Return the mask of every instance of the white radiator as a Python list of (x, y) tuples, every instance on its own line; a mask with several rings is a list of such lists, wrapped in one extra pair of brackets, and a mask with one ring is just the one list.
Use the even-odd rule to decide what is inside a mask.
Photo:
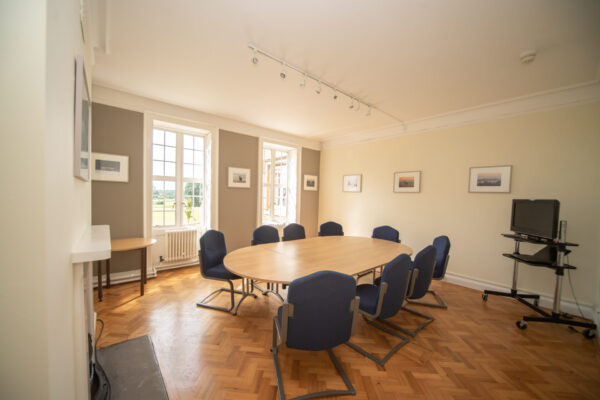
[(197, 231), (194, 229), (188, 229), (184, 230), (180, 230), (166, 231), (166, 254), (165, 261), (169, 262), (182, 260), (186, 260), (192, 258), (197, 257)]

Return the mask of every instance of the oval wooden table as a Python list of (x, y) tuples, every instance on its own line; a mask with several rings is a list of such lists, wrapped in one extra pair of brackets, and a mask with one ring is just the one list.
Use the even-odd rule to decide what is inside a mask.
[(226, 255), (224, 259), (225, 268), (231, 272), (243, 278), (243, 296), (234, 310), (234, 315), (245, 297), (249, 296), (253, 288), (252, 281), (260, 281), (281, 284), (287, 284), (296, 279), (318, 271), (330, 270), (352, 275), (357, 275), (367, 272), (387, 263), (400, 254), (412, 255), (412, 249), (405, 245), (385, 240), (361, 237), (343, 236), (328, 236), (273, 243), (247, 247), (236, 250)]

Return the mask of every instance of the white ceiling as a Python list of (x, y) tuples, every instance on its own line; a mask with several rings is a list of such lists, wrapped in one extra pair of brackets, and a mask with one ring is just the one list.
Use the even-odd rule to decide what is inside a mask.
[[(332, 92), (325, 88), (320, 95), (315, 94), (316, 83), (308, 81), (306, 88), (299, 88), (300, 75), (290, 71), (285, 81), (279, 78), (281, 66), (263, 57), (256, 66), (250, 62), (252, 52), (247, 46), (251, 43), (340, 87), (404, 121), (410, 121), (531, 94), (598, 80), (600, 60), (600, 1), (594, 0), (369, 0), (285, 1), (275, 0), (233, 1), (163, 0), (98, 1), (92, 13), (93, 41), (96, 46), (93, 83), (312, 139), (331, 139), (353, 132), (380, 128), (397, 124), (395, 120), (377, 112), (367, 117), (363, 106), (359, 112), (349, 111), (349, 99), (332, 100)], [(537, 59), (531, 65), (521, 65), (519, 55), (530, 48), (538, 51)]]

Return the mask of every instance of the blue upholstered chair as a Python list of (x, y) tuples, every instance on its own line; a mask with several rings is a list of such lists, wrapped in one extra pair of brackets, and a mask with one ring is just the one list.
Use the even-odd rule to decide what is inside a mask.
[(395, 229), (389, 226), (385, 225), (384, 226), (380, 226), (373, 229), (372, 238), (382, 239), (394, 242), (400, 243), (399, 236), (399, 232)]
[(343, 229), (341, 225), (337, 223), (332, 221), (328, 221), (320, 225), (320, 229), (318, 233), (318, 236), (343, 236), (344, 234)]
[[(221, 288), (213, 292), (197, 303), (197, 306), (209, 308), (222, 311), (230, 312), (234, 306), (234, 293), (243, 294), (241, 291), (234, 290), (233, 280), (241, 279), (242, 278), (228, 271), (223, 264), (223, 259), (227, 253), (224, 235), (220, 232), (215, 230), (208, 230), (200, 239), (200, 248), (199, 252), (200, 268), (201, 274), (203, 278), (228, 282), (230, 288)], [(221, 292), (228, 292), (231, 296), (231, 304), (229, 308), (221, 307), (208, 304), (213, 298)], [(238, 304), (242, 301), (244, 296)]]
[(385, 324), (390, 324), (385, 320), (396, 315), (402, 308), (408, 287), (409, 279), (411, 272), (411, 260), (409, 256), (405, 254), (401, 254), (387, 264), (384, 268), (381, 276), (376, 285), (368, 284), (362, 284), (357, 287), (357, 294), (360, 299), (359, 311), (363, 314), (363, 317), (366, 322), (374, 327), (401, 339), (382, 359), (378, 358), (373, 354), (366, 351), (354, 343), (348, 342), (346, 344), (357, 351), (374, 361), (382, 367), (392, 355), (400, 348), (410, 340), (375, 321)]
[[(251, 241), (252, 246), (271, 243), (276, 243), (280, 241), (278, 231), (275, 227), (267, 225), (263, 225), (253, 230), (253, 237)], [(267, 289), (262, 288), (253, 281), (252, 283), (252, 287), (257, 289), (264, 295), (271, 293), (277, 296), (282, 302), (284, 301), (282, 297), (278, 292), (279, 288), (278, 284), (267, 283)]]
[(356, 282), (351, 276), (331, 271), (320, 271), (295, 280), (290, 283), (287, 301), (279, 308), (273, 324), (273, 345), (272, 350), (279, 395), (279, 399), (285, 399), (285, 394), (281, 371), (278, 358), (279, 346), (284, 342), (289, 348), (312, 351), (326, 350), (338, 372), (346, 384), (347, 390), (328, 390), (305, 395), (295, 398), (300, 399), (340, 395), (353, 395), (357, 393), (331, 349), (350, 340), (355, 325), (359, 301), (356, 295)]
[[(436, 260), (432, 280), (442, 280), (445, 275), (449, 259), (450, 242), (448, 237), (444, 235), (434, 238), (433, 245), (436, 249)], [(447, 306), (442, 298), (433, 290), (429, 289), (428, 292), (434, 296), (436, 303), (422, 302), (420, 301), (408, 300), (408, 303), (426, 306), (447, 309)]]
[(306, 239), (305, 230), (302, 225), (296, 223), (292, 223), (288, 225), (283, 229), (283, 234), (282, 241), (288, 241), (302, 239)]
[[(435, 265), (437, 252), (435, 246), (429, 245), (419, 252), (414, 258), (411, 270), (411, 278), (408, 291), (407, 300), (415, 300), (423, 298), (427, 293), (433, 277), (433, 273)], [(434, 320), (434, 318), (416, 311), (403, 307), (403, 310), (425, 319), (425, 321), (417, 327), (413, 332), (399, 327), (395, 328), (413, 337), (426, 326)]]
[(275, 227), (267, 225), (263, 225), (253, 230), (253, 237), (251, 241), (251, 246), (263, 244), (280, 242), (278, 230)]

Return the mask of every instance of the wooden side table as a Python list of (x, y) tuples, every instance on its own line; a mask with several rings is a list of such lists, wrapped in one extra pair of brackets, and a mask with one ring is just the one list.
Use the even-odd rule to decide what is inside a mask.
[[(140, 278), (140, 295), (144, 296), (144, 285), (147, 281), (147, 268), (146, 268), (148, 248), (156, 243), (158, 240), (151, 238), (125, 238), (123, 239), (115, 239), (111, 240), (111, 252), (119, 252), (135, 250), (140, 250), (141, 255)], [(101, 260), (98, 263), (98, 293), (99, 301), (102, 301), (102, 275)], [(106, 262), (107, 288), (110, 288), (110, 259), (107, 259)]]

